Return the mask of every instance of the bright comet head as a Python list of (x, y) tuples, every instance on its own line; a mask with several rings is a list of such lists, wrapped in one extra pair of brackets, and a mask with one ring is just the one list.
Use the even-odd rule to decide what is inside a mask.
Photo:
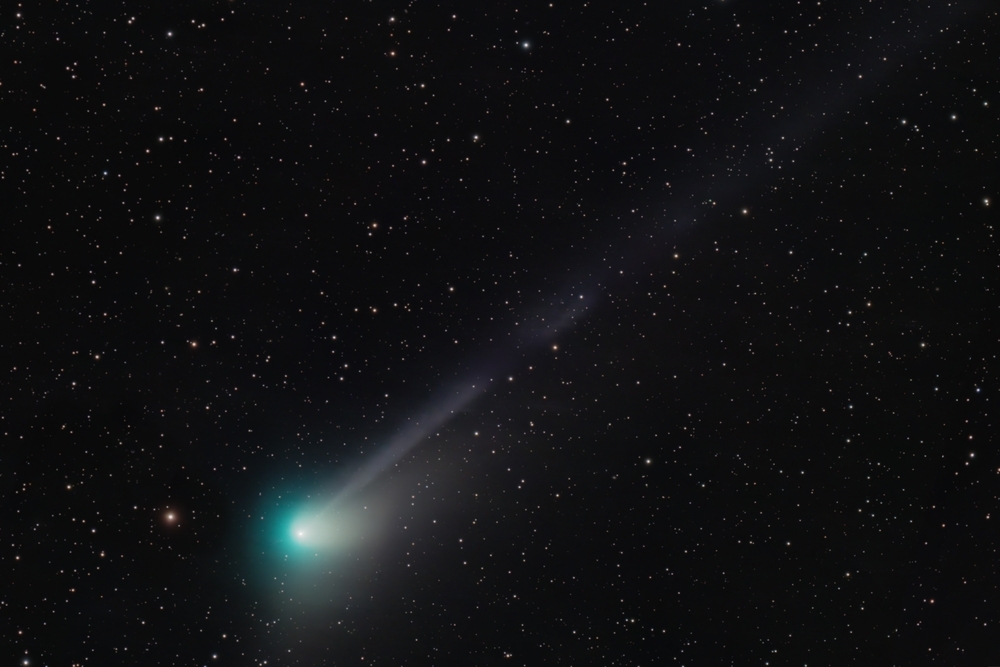
[(323, 506), (313, 505), (301, 508), (291, 519), (287, 525), (287, 539), (292, 543), (312, 553), (321, 553), (352, 552), (376, 537), (381, 520), (377, 520), (383, 513), (379, 508), (383, 503), (370, 499), (363, 501), (337, 502)]
[(338, 537), (336, 527), (337, 519), (333, 512), (308, 510), (304, 513), (294, 518), (290, 526), (289, 531), (291, 538), (298, 544), (306, 547), (325, 548), (333, 546)]

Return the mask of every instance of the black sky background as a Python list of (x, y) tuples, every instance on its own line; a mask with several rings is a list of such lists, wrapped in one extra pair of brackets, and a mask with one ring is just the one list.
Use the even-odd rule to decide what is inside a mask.
[[(997, 661), (997, 461), (989, 401), (995, 397), (997, 253), (993, 213), (997, 167), (997, 12), (986, 2), (725, 2), (462, 3), (302, 2), (57, 3), (3, 8), (0, 95), (2, 329), (0, 624), (12, 664), (289, 665), (407, 664), (646, 665), (992, 664)], [(327, 494), (393, 438), (472, 380), (492, 383), (371, 487), (385, 504), (378, 545), (307, 567), (285, 533), (297, 506)]]

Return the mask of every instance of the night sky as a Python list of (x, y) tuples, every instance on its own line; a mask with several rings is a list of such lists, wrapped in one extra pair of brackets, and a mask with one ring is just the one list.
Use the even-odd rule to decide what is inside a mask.
[(997, 194), (1000, 12), (981, 0), (441, 2), (211, 0), (149, 3), (57, 0), (4, 6), (0, 23), (0, 273), (0, 624), (3, 665), (979, 665), (1000, 664), (1000, 457), (994, 443), (1000, 279), (993, 199)]

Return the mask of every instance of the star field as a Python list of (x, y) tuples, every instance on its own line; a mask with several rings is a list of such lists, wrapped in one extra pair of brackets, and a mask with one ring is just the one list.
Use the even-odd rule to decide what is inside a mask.
[(98, 3), (81, 1), (9, 6), (0, 29), (8, 54), (0, 74), (0, 190), (3, 202), (0, 464), (0, 631), (21, 665), (649, 665), (996, 664), (999, 457), (992, 437), (997, 368), (997, 10), (987, 2), (685, 2), (485, 3)]

